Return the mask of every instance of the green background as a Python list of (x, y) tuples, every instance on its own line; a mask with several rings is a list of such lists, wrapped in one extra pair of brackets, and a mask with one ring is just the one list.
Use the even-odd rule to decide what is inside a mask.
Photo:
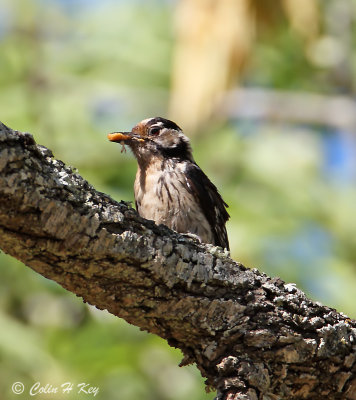
[[(55, 157), (78, 169), (80, 174), (98, 189), (118, 200), (132, 201), (136, 163), (131, 153), (120, 153), (120, 147), (107, 142), (106, 133), (116, 130), (128, 130), (137, 122), (150, 116), (167, 116), (167, 105), (170, 95), (173, 58), (176, 44), (174, 21), (176, 1), (88, 1), (0, 0), (0, 120), (11, 128), (32, 133), (37, 142), (52, 149)], [(246, 265), (296, 284), (312, 298), (355, 318), (356, 256), (356, 134), (316, 124), (310, 125), (304, 123), (230, 117), (225, 120), (217, 118), (211, 120), (209, 126), (190, 134), (196, 161), (218, 187), (229, 207), (231, 219), (228, 225), (232, 257)], [(215, 393), (205, 394), (203, 380), (194, 366), (178, 368), (181, 353), (171, 348), (162, 340), (86, 304), (54, 283), (47, 280), (2, 252), (0, 258), (0, 399), (27, 398), (28, 389), (37, 381), (57, 387), (67, 381), (76, 385), (83, 382), (99, 387), (98, 399), (212, 399)], [(321, 27), (319, 42), (320, 57), (310, 56), (305, 44), (292, 29), (286, 16), (277, 12), (273, 19), (263, 17), (257, 21), (260, 28), (240, 79), (233, 81), (231, 88), (239, 86), (303, 93), (313, 92), (332, 97), (342, 94), (353, 100), (356, 75), (355, 55), (352, 51), (356, 36), (354, 18), (345, 28), (345, 20), (331, 21), (335, 11), (331, 0), (319, 4)], [(25, 394), (15, 396), (10, 387), (16, 380), (25, 383)], [(81, 397), (74, 390), (69, 396), (57, 393), (36, 398), (73, 399)], [(348, 5), (354, 17), (355, 1), (338, 1)]]

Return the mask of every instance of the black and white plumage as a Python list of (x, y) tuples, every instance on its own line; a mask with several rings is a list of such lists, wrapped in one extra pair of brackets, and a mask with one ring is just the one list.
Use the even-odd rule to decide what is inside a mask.
[(215, 186), (194, 161), (189, 140), (175, 122), (159, 117), (144, 120), (134, 126), (131, 132), (118, 132), (107, 135), (110, 141), (126, 144), (131, 148), (138, 162), (138, 168), (134, 185), (135, 200), (138, 213), (144, 218), (153, 220), (158, 224), (163, 224), (180, 233), (188, 233), (198, 236), (202, 242), (217, 245), (229, 250), (229, 244), (225, 224), (230, 217), (226, 209), (227, 205), (223, 200)]

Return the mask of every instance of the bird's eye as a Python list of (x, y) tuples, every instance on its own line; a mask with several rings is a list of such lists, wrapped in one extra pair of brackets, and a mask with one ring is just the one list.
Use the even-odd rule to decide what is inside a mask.
[(157, 127), (153, 127), (149, 130), (149, 134), (152, 136), (157, 136), (159, 134), (160, 130), (161, 129)]

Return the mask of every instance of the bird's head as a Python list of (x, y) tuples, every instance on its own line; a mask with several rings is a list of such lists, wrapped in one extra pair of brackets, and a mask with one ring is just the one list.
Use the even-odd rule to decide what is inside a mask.
[(131, 148), (139, 163), (149, 163), (152, 158), (156, 157), (165, 159), (170, 158), (193, 161), (191, 148), (189, 140), (184, 134), (179, 126), (172, 121), (160, 117), (156, 117), (143, 120), (133, 127), (131, 132), (116, 132), (108, 134), (108, 139), (113, 142), (118, 142), (122, 144), (126, 144)]

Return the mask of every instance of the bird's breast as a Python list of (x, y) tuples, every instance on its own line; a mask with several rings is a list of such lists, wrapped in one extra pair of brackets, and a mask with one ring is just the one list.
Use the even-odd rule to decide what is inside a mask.
[(158, 162), (149, 164), (145, 169), (138, 168), (134, 188), (136, 204), (138, 213), (144, 218), (153, 220), (158, 224), (163, 224), (176, 231), (182, 233), (192, 233), (200, 237), (203, 242), (211, 243), (213, 239), (213, 235), (211, 231), (210, 226), (195, 198), (194, 194), (188, 184), (185, 173), (185, 163), (167, 164), (163, 164)]

